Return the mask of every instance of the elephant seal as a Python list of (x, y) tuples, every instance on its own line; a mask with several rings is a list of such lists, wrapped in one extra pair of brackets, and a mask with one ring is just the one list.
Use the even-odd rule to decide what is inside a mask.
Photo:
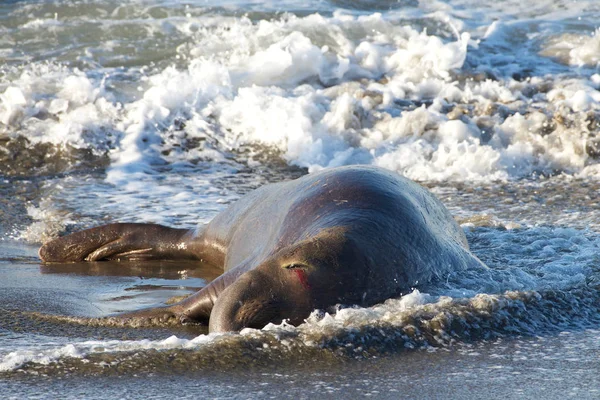
[(65, 262), (110, 260), (179, 259), (197, 259), (223, 268), (224, 273), (198, 292), (174, 305), (149, 309), (121, 315), (126, 318), (135, 317), (179, 318), (183, 321), (209, 321), (209, 331), (238, 331), (245, 327), (258, 328), (285, 320), (292, 324), (300, 324), (314, 309), (326, 309), (337, 304), (370, 306), (405, 293), (413, 287), (427, 283), (452, 271), (481, 263), (469, 250), (464, 233), (441, 202), (420, 185), (389, 171), (369, 166), (349, 166), (323, 170), (292, 181), (270, 184), (253, 191), (226, 209), (200, 231), (169, 228), (161, 225), (120, 223), (96, 227), (53, 240), (40, 247), (39, 256), (45, 262)]

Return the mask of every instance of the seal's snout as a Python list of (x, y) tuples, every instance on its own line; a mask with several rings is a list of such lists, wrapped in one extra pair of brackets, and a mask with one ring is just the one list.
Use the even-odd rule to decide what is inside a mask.
[(209, 327), (209, 332), (235, 332), (247, 327), (252, 328), (261, 328), (270, 322), (277, 322), (278, 306), (276, 300), (279, 296), (273, 296), (273, 287), (268, 276), (261, 272), (254, 270), (245, 273), (219, 295), (210, 316)]

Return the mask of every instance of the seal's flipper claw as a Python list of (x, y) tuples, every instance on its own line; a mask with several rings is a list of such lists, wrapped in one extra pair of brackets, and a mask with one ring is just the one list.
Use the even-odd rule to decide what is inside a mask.
[(153, 255), (152, 254), (153, 248), (149, 247), (150, 248), (131, 250), (115, 254), (109, 257), (112, 260), (118, 260), (139, 261), (153, 259)]
[(97, 249), (88, 255), (85, 259), (85, 261), (98, 261), (106, 259), (132, 259), (136, 256), (151, 252), (153, 248), (149, 247), (149, 248), (130, 250), (133, 244), (123, 238), (121, 238), (108, 243)]
[(112, 255), (119, 252), (122, 247), (119, 240), (117, 240), (108, 243), (97, 249), (85, 257), (85, 261), (98, 261), (107, 258)]

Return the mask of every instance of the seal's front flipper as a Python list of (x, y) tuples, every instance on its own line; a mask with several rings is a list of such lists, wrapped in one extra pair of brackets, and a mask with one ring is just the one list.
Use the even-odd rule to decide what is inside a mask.
[[(213, 303), (208, 297), (201, 294), (199, 297), (197, 292), (187, 298), (193, 298), (192, 302), (184, 300), (178, 303), (168, 306), (155, 307), (113, 315), (111, 317), (130, 321), (135, 325), (145, 325), (145, 321), (154, 322), (159, 322), (176, 321), (181, 324), (191, 323), (208, 325)], [(187, 303), (192, 303), (196, 306), (193, 313), (191, 313)]]
[(177, 229), (155, 224), (116, 223), (102, 226), (78, 232), (56, 239), (44, 244), (39, 251), (40, 258), (45, 262), (63, 262), (94, 261), (116, 259), (138, 260), (143, 259), (194, 259), (195, 255), (188, 249), (188, 231), (183, 229)]
[(148, 325), (146, 324), (154, 325), (157, 323), (165, 323), (170, 321), (174, 321), (178, 324), (182, 324), (191, 323), (208, 325), (209, 315), (199, 316), (195, 319), (191, 319), (183, 313), (181, 309), (173, 306), (168, 306), (166, 307), (156, 307), (118, 314), (111, 316), (111, 318), (115, 318), (125, 320), (130, 322), (134, 325)]
[(224, 273), (197, 292), (190, 295), (177, 303), (167, 306), (151, 308), (114, 315), (111, 317), (128, 320), (134, 324), (142, 324), (148, 321), (156, 321), (160, 322), (177, 320), (180, 323), (198, 323), (208, 325), (212, 310), (217, 299), (224, 290), (239, 277), (240, 272), (235, 270)]

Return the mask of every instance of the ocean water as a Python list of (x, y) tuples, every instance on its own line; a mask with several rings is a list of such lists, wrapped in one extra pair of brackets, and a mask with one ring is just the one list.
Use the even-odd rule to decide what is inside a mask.
[[(353, 395), (380, 398), (528, 398), (598, 398), (600, 302), (600, 3), (593, 0), (454, 0), (187, 1), (153, 0), (13, 0), (0, 3), (0, 387), (7, 398), (158, 398), (175, 393), (182, 398), (338, 398)], [(151, 222), (194, 229), (246, 193), (266, 183), (290, 179), (325, 168), (350, 164), (376, 164), (418, 181), (437, 195), (463, 226), (473, 251), (490, 269), (466, 271), (415, 289), (408, 295), (368, 308), (343, 309), (334, 314), (315, 312), (300, 326), (279, 325), (233, 334), (209, 334), (199, 326), (130, 327), (97, 325), (90, 318), (161, 304), (173, 297), (194, 292), (219, 274), (189, 262), (40, 264), (36, 249), (48, 238), (109, 222)]]

